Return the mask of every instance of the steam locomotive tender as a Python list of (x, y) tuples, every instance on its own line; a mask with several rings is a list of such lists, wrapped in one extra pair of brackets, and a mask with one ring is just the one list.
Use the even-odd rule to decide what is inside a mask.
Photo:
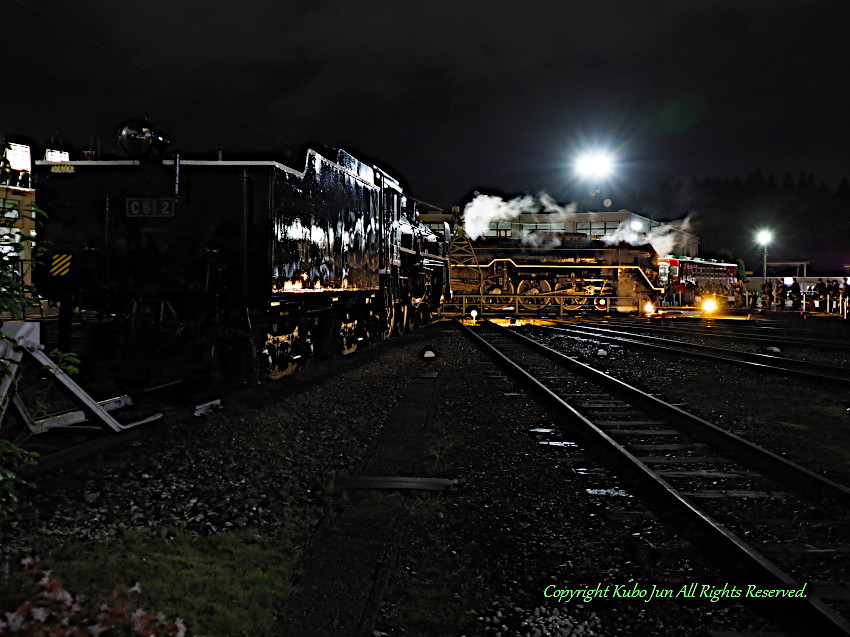
[[(123, 366), (146, 360), (149, 368), (180, 369), (177, 359), (187, 357), (189, 367), (213, 367), (217, 374), (252, 378), (255, 370), (272, 380), (293, 373), (315, 355), (331, 352), (350, 354), (371, 341), (398, 334), (428, 320), (448, 288), (447, 242), (417, 221), (418, 212), (432, 207), (405, 196), (398, 181), (379, 168), (368, 166), (341, 149), (333, 160), (309, 149), (303, 172), (273, 161), (167, 160), (140, 159), (36, 163), (37, 199), (50, 216), (43, 234), (50, 251), (36, 281), (43, 296), (98, 312), (120, 328), (107, 332), (111, 357), (120, 354)], [(72, 267), (60, 277), (48, 267), (56, 256), (70, 255)]]

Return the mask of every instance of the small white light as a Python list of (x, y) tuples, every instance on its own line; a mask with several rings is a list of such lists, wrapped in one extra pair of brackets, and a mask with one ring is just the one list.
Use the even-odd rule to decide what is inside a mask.
[(772, 241), (773, 235), (769, 230), (763, 230), (758, 232), (756, 236), (756, 240), (759, 244), (763, 245), (767, 245)]
[(655, 312), (655, 308), (653, 304), (651, 302), (647, 302), (644, 306), (644, 312), (647, 314), (651, 314)]
[(640, 220), (635, 219), (630, 222), (630, 227), (632, 231), (638, 232), (642, 231), (644, 229), (644, 225), (643, 224)]
[(783, 280), (785, 285), (788, 286), (792, 285), (794, 281), (793, 277), (784, 277), (784, 279)]

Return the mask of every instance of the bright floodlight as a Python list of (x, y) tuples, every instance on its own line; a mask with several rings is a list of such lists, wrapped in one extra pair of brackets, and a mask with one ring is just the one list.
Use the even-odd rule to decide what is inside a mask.
[(602, 152), (598, 152), (580, 156), (576, 161), (575, 168), (578, 174), (584, 177), (601, 178), (607, 177), (611, 173), (613, 166), (613, 159), (608, 155)]
[(768, 245), (772, 240), (772, 232), (766, 230), (762, 230), (757, 233), (756, 238), (757, 242), (762, 245)]

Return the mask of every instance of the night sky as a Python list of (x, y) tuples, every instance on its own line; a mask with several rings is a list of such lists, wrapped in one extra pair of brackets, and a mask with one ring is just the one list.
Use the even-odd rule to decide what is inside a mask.
[(449, 206), (479, 186), (509, 192), (545, 190), (564, 200), (579, 190), (569, 166), (575, 151), (597, 145), (616, 151), (620, 164), (611, 191), (656, 187), (665, 178), (745, 175), (759, 167), (764, 173), (810, 172), (833, 188), (850, 172), (847, 85), (850, 54), (847, 1), (721, 0), (471, 2), (455, 0), (373, 2), (161, 1), (139, 3), (2, 0), (5, 91), (0, 106), (0, 136), (25, 135), (42, 145), (57, 130), (65, 142), (82, 151), (98, 131), (103, 152), (119, 152), (113, 136), (117, 123), (135, 116), (149, 117), (172, 136), (172, 150), (213, 155), (218, 144), (230, 155), (246, 151), (283, 156), (312, 142), (350, 149), (378, 161), (401, 176), (416, 197)]

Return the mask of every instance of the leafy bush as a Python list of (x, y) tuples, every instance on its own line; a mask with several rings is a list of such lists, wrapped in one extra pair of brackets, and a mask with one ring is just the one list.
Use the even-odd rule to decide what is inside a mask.
[(24, 464), (32, 463), (38, 454), (25, 451), (8, 440), (0, 439), (0, 524), (15, 513), (19, 499), (17, 492), (17, 488), (22, 485), (32, 486), (16, 474), (13, 470)]
[(87, 608), (85, 600), (80, 596), (76, 597), (63, 587), (62, 582), (49, 571), (36, 571), (36, 561), (31, 558), (25, 558), (22, 563), (26, 572), (22, 589), (16, 596), (18, 602), (15, 608), (0, 615), (0, 633), (7, 634), (49, 635), (74, 637), (95, 636), (104, 633), (111, 635), (134, 635), (183, 637), (186, 633), (186, 626), (180, 618), (170, 622), (161, 614), (154, 615), (141, 608), (134, 609), (130, 594), (142, 592), (138, 583), (131, 588), (113, 591), (110, 603), (103, 604), (99, 610)]

